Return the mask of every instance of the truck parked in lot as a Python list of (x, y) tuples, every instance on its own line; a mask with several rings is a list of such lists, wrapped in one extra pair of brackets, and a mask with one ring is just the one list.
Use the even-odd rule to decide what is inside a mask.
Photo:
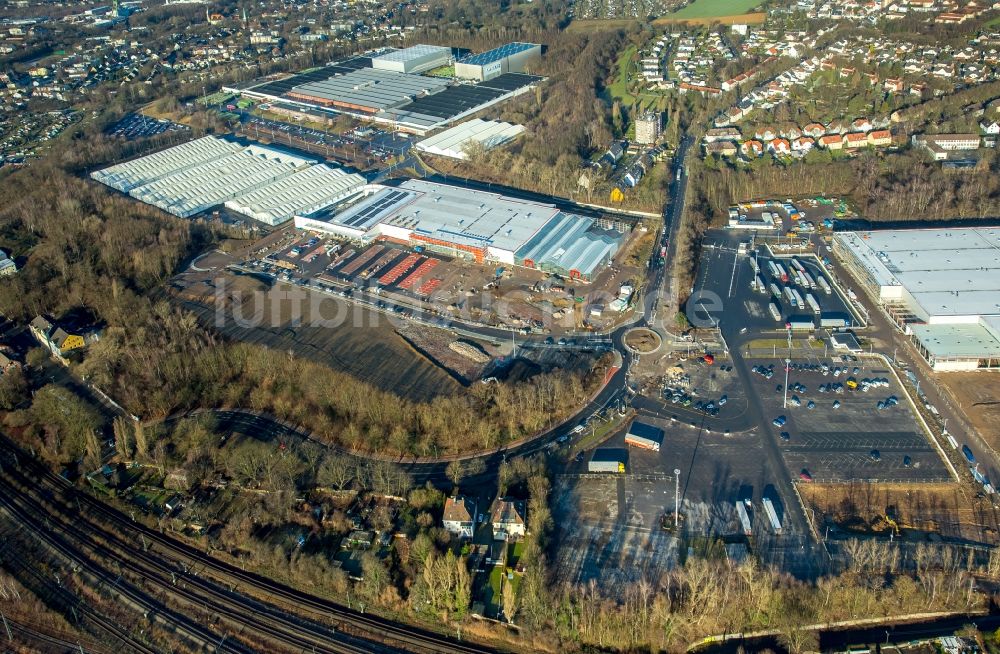
[(820, 321), (820, 326), (824, 328), (838, 328), (849, 327), (851, 324), (851, 319), (841, 314), (822, 314)]
[(768, 497), (764, 497), (762, 500), (763, 507), (772, 528), (776, 534), (780, 534), (782, 529), (782, 525), (772, 500)]
[(791, 289), (796, 302), (796, 306), (800, 308), (805, 308), (805, 304), (804, 300), (802, 296), (797, 289)]
[(765, 295), (768, 291), (767, 287), (760, 275), (757, 275), (755, 279), (756, 285), (756, 290), (761, 293)]
[(775, 264), (778, 271), (778, 275), (781, 281), (785, 283), (789, 282), (789, 277), (786, 267), (780, 263)]
[(803, 285), (811, 289), (816, 289), (817, 285), (814, 279), (810, 273), (806, 272), (802, 272), (801, 276), (803, 279), (804, 283)]
[(749, 536), (752, 534), (752, 507), (749, 500), (736, 501), (736, 508), (738, 516), (744, 535)]
[(805, 268), (801, 262), (797, 258), (792, 258), (790, 261), (793, 268), (801, 273), (805, 273)]
[(782, 318), (780, 310), (776, 303), (771, 302), (767, 305), (772, 316), (776, 322), (780, 322)]
[(767, 264), (770, 275), (772, 279), (780, 279), (780, 272), (777, 267), (773, 260), (768, 260)]
[(771, 283), (769, 287), (772, 295), (776, 299), (780, 300), (782, 296), (781, 289), (775, 283)]
[(797, 318), (796, 319), (792, 319), (786, 322), (786, 329), (794, 331), (807, 330), (815, 330), (815, 324), (811, 319)]
[(806, 293), (805, 299), (807, 303), (812, 309), (815, 314), (820, 314), (821, 310), (820, 306), (816, 299), (812, 293)]
[(821, 275), (817, 277), (817, 283), (820, 288), (828, 295), (832, 294), (832, 289), (830, 285), (824, 277)]
[(588, 464), (588, 472), (593, 473), (611, 473), (620, 474), (625, 473), (628, 453), (624, 448), (596, 448)]
[(794, 294), (791, 288), (786, 286), (783, 290), (786, 298), (788, 302), (793, 308), (797, 308), (796, 299)]

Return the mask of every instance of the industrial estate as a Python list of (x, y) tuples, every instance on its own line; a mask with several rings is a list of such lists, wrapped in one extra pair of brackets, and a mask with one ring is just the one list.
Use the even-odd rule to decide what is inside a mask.
[(604, 652), (999, 652), (1000, 643), (1000, 301), (1000, 5), (962, 0), (824, 0), (469, 3), (465, 2), (315, 3), (134, 0), (102, 6), (30, 0), (0, 8), (0, 568), (0, 640), (17, 652)]

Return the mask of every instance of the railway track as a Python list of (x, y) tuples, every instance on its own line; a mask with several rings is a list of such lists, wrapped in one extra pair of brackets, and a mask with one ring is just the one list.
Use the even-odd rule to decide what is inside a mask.
[[(145, 552), (141, 546), (127, 541), (94, 525), (83, 515), (73, 521), (72, 508), (53, 499), (49, 503), (56, 505), (65, 519), (59, 523), (59, 529), (71, 537), (76, 553), (69, 551), (65, 544), (45, 538), (47, 542), (78, 562), (97, 560), (107, 562), (121, 572), (113, 585), (117, 592), (125, 570), (133, 577), (143, 581), (143, 592), (152, 587), (160, 594), (171, 598), (171, 605), (185, 605), (191, 611), (227, 624), (235, 630), (218, 636), (215, 642), (222, 644), (225, 651), (251, 651), (244, 647), (227, 641), (228, 635), (271, 640), (275, 647), (283, 647), (297, 651), (313, 651), (319, 654), (361, 654), (387, 650), (377, 644), (335, 632), (324, 625), (298, 619), (262, 602), (223, 588), (209, 579), (177, 569), (157, 553)], [(36, 524), (41, 521), (33, 517), (45, 513), (45, 508), (20, 494), (15, 498), (2, 496), (0, 503), (23, 524)], [(127, 592), (131, 588), (125, 587), (126, 596), (133, 601), (139, 601)], [(0, 484), (6, 484), (6, 477)]]
[[(210, 600), (214, 613), (232, 623), (245, 625), (249, 629), (264, 631), (281, 642), (319, 652), (326, 651), (338, 654), (345, 652), (404, 651), (432, 654), (443, 652), (462, 654), (478, 654), (497, 651), (491, 648), (465, 642), (417, 627), (413, 627), (351, 609), (327, 600), (306, 594), (218, 560), (188, 545), (134, 522), (113, 508), (74, 488), (39, 462), (29, 458), (4, 437), (0, 447), (22, 464), (17, 472), (24, 484), (42, 488), (53, 496), (64, 495), (63, 513), (75, 537), (103, 549), (98, 551), (126, 567), (168, 586), (163, 590), (174, 594), (186, 591), (193, 594), (180, 599), (196, 605)], [(232, 587), (253, 588), (257, 595), (269, 598), (265, 602), (231, 590), (220, 589), (201, 576), (185, 575), (182, 589), (173, 585), (176, 573), (164, 559), (168, 557), (184, 571), (196, 566)], [(334, 627), (290, 615), (277, 607), (276, 603), (335, 622)], [(131, 533), (149, 543), (154, 553), (136, 551), (136, 545), (122, 540), (121, 534)], [(95, 530), (103, 541), (117, 544), (128, 556), (93, 541), (93, 536), (79, 532), (86, 529)], [(74, 516), (71, 507), (74, 501), (81, 511)], [(37, 505), (33, 510), (40, 512), (51, 510)]]

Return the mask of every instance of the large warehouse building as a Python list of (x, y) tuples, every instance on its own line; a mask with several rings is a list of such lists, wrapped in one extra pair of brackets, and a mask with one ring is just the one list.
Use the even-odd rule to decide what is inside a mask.
[(179, 217), (187, 218), (222, 204), (233, 210), (270, 225), (276, 225), (289, 220), (299, 213), (312, 211), (355, 194), (365, 183), (364, 178), (276, 148), (244, 144), (231, 140), (207, 136), (151, 155), (93, 172), (91, 178)]
[(478, 148), (486, 151), (510, 141), (525, 131), (524, 126), (498, 121), (489, 121), (476, 118), (427, 138), (417, 143), (416, 147), (420, 152), (464, 160), (468, 158), (469, 151)]
[(1000, 369), (1000, 228), (948, 228), (836, 233), (833, 242), (834, 253), (907, 334), (911, 335), (924, 357), (937, 371), (959, 371), (983, 369)]
[(386, 239), (480, 262), (488, 261), (540, 269), (587, 281), (612, 260), (624, 239), (622, 232), (600, 228), (595, 219), (563, 212), (553, 205), (519, 199), (490, 192), (419, 180), (407, 180), (395, 186), (368, 185), (358, 197), (308, 215), (295, 216), (295, 225), (300, 228), (365, 242)]
[(455, 76), (461, 79), (484, 81), (506, 73), (524, 73), (527, 65), (541, 58), (542, 45), (529, 43), (513, 42), (485, 52), (468, 56), (456, 62), (455, 67)]
[(342, 113), (420, 135), (456, 122), (467, 116), (526, 92), (543, 78), (518, 72), (542, 47), (529, 44), (511, 44), (488, 54), (488, 59), (499, 57), (494, 63), (481, 65), (504, 72), (486, 75), (475, 72), (470, 79), (481, 80), (475, 83), (416, 74), (452, 62), (452, 50), (446, 47), (418, 45), (401, 50), (384, 50), (336, 62), (298, 74), (240, 86), (224, 87), (225, 91), (268, 102), (284, 113), (315, 112), (320, 122), (328, 121), (330, 113)]
[(427, 45), (416, 45), (400, 50), (391, 51), (371, 58), (373, 68), (403, 73), (419, 73), (446, 65), (451, 61), (451, 49), (447, 47)]
[(363, 68), (340, 75), (294, 87), (286, 94), (289, 98), (313, 104), (367, 114), (374, 114), (409, 103), (417, 97), (443, 91), (448, 85), (447, 80), (372, 68)]

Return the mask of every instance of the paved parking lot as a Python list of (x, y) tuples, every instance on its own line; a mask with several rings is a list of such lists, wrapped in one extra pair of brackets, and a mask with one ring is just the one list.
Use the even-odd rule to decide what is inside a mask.
[(120, 136), (130, 141), (158, 135), (170, 131), (176, 131), (189, 130), (187, 126), (169, 121), (150, 118), (135, 112), (127, 115), (106, 130), (107, 134), (111, 136)]
[[(806, 477), (818, 482), (841, 482), (862, 480), (912, 482), (947, 481), (948, 472), (936, 449), (924, 434), (901, 388), (890, 371), (880, 361), (874, 366), (862, 360), (845, 364), (838, 359), (825, 359), (830, 366), (850, 366), (848, 373), (836, 377), (817, 371), (791, 370), (789, 376), (788, 405), (784, 407), (784, 380), (783, 359), (748, 360), (748, 365), (774, 365), (775, 375), (769, 380), (755, 373), (753, 389), (760, 394), (768, 419), (784, 416), (788, 422), (774, 431), (788, 433), (788, 440), (780, 439), (779, 446), (791, 473), (796, 476), (805, 470)], [(845, 382), (850, 377), (888, 379), (889, 385), (866, 391), (819, 392), (820, 386)], [(891, 397), (898, 398), (898, 404), (880, 410), (877, 404)], [(793, 367), (810, 361), (793, 359)], [(810, 360), (816, 366), (824, 361), (821, 357)], [(792, 406), (796, 397), (802, 406)]]

